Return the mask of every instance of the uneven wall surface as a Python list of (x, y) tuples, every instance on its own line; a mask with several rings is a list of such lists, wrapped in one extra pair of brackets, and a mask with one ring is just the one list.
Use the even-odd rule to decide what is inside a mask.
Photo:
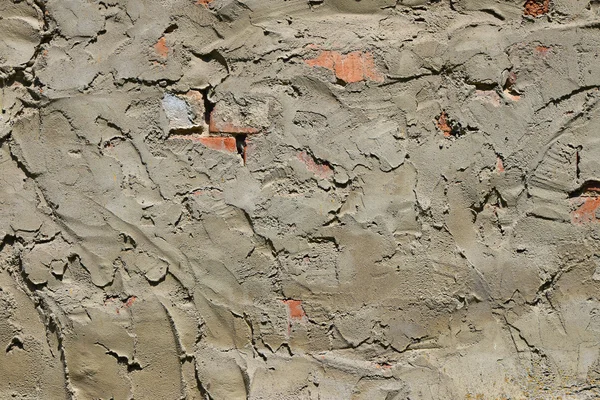
[(600, 396), (600, 64), (600, 2), (583, 0), (73, 0), (0, 0), (0, 399), (316, 399), (591, 399)]

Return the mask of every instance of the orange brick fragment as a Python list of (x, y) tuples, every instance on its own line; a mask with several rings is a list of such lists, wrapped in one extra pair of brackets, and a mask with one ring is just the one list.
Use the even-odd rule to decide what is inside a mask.
[(289, 314), (291, 320), (302, 320), (306, 315), (302, 307), (302, 301), (300, 300), (284, 300), (284, 303), (287, 305)]
[(305, 60), (306, 64), (312, 67), (319, 66), (330, 70), (334, 72), (337, 78), (345, 82), (350, 83), (368, 80), (378, 82), (383, 82), (384, 78), (382, 74), (377, 71), (372, 53), (356, 51), (345, 54), (342, 54), (336, 51), (322, 51), (316, 58)]
[(535, 50), (536, 54), (543, 57), (547, 55), (551, 48), (546, 46), (538, 45), (540, 46), (536, 46)]
[(289, 299), (287, 300), (283, 300), (283, 303), (287, 305), (288, 313), (288, 322), (287, 331), (288, 337), (291, 333), (292, 323), (297, 322), (302, 322), (306, 320), (306, 315), (303, 309), (301, 300), (295, 300)]
[(437, 126), (444, 135), (444, 137), (448, 138), (452, 136), (451, 134), (452, 130), (451, 126), (449, 125), (448, 116), (446, 112), (445, 111), (438, 117), (437, 122)]
[(166, 59), (168, 55), (169, 49), (169, 48), (166, 43), (166, 39), (163, 35), (157, 42), (154, 46), (154, 48), (157, 54), (162, 58)]
[(584, 200), (579, 207), (572, 213), (572, 222), (575, 224), (581, 224), (593, 222), (596, 222), (600, 219), (595, 215), (600, 207), (600, 196), (592, 196), (594, 197), (579, 198)]
[(550, 0), (526, 0), (524, 7), (524, 15), (527, 15), (531, 16), (536, 17), (549, 13), (549, 6)]
[(497, 157), (496, 167), (496, 171), (499, 173), (505, 172), (505, 170), (502, 159), (499, 157)]
[(203, 136), (195, 134), (190, 135), (174, 135), (169, 138), (189, 140), (201, 143), (206, 147), (215, 150), (228, 152), (233, 153), (237, 153), (236, 141), (234, 137), (219, 137)]
[(124, 308), (125, 307), (127, 308), (132, 306), (134, 302), (137, 298), (136, 296), (132, 296), (128, 298), (124, 304)]

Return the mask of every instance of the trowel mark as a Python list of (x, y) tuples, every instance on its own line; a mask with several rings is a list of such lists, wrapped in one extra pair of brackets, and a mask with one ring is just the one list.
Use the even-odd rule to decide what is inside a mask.
[(378, 82), (383, 82), (385, 77), (377, 71), (374, 61), (372, 53), (356, 51), (344, 54), (334, 51), (322, 51), (317, 58), (305, 60), (306, 64), (312, 67), (318, 66), (329, 69), (334, 72), (337, 78), (347, 83), (357, 82), (367, 80)]

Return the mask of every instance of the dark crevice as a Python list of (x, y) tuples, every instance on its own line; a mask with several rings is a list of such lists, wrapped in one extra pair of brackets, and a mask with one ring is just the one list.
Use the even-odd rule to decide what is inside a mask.
[(573, 97), (579, 94), (592, 90), (598, 89), (599, 85), (585, 85), (587, 86), (582, 86), (568, 93), (553, 99), (552, 99), (539, 108), (534, 111), (537, 113), (551, 105), (556, 105)]
[(340, 251), (340, 246), (338, 242), (336, 237), (330, 236), (332, 237), (323, 236), (319, 236), (321, 237), (308, 237), (307, 239), (309, 243), (332, 243), (335, 247), (337, 251)]
[[(16, 237), (11, 235), (5, 235), (0, 242), (0, 252), (2, 252), (4, 250), (5, 246), (10, 246), (10, 247), (14, 246), (14, 245), (16, 241)], [(1, 291), (1, 287), (0, 289)]]
[(28, 278), (28, 274), (25, 271), (22, 260), (21, 256), (19, 255), (16, 260), (18, 264), (17, 266), (20, 276), (30, 293), (35, 293), (38, 291), (43, 289), (47, 284), (47, 282), (42, 282), (44, 283), (37, 284), (33, 282)]
[(195, 377), (197, 386), (201, 396), (205, 399), (208, 400), (214, 400), (214, 399), (206, 389), (202, 383), (199, 376), (198, 372), (198, 368), (195, 362), (194, 367)]
[(119, 364), (123, 365), (127, 367), (127, 372), (140, 371), (143, 369), (140, 364), (136, 361), (129, 361), (128, 357), (119, 355), (119, 354), (109, 349), (101, 343), (97, 342), (95, 344), (100, 346), (106, 350), (105, 354), (109, 355), (115, 358)]
[(217, 50), (213, 50), (210, 52), (206, 54), (201, 54), (195, 53), (193, 50), (191, 51), (193, 55), (199, 58), (203, 61), (209, 63), (212, 61), (216, 61), (223, 66), (226, 70), (229, 75), (230, 71), (229, 65), (225, 57)]
[(96, 35), (88, 41), (88, 45), (91, 44), (95, 43), (98, 41), (98, 37), (103, 35), (107, 33), (106, 29), (101, 29), (103, 30), (98, 31)]
[(215, 107), (215, 102), (211, 101), (209, 97), (211, 97), (210, 95), (213, 89), (210, 85), (208, 87), (200, 90), (203, 99), (204, 105), (204, 119), (207, 126), (210, 126), (210, 123), (211, 115)]
[(188, 135), (199, 134), (203, 132), (203, 128), (198, 126), (192, 126), (194, 127), (184, 128), (174, 128), (169, 131), (170, 135)]
[(287, 350), (287, 354), (291, 357), (295, 356), (294, 355), (294, 354), (291, 349), (291, 348), (288, 343), (282, 343), (276, 351), (277, 353), (280, 349), (284, 348), (283, 349)]
[(576, 178), (579, 179), (580, 179), (580, 157), (579, 150), (577, 150), (576, 153)]
[(74, 390), (71, 383), (69, 369), (67, 364), (64, 339), (66, 338), (57, 316), (51, 311), (46, 301), (40, 301), (38, 297), (34, 299), (39, 306), (40, 314), (46, 328), (46, 333), (48, 344), (50, 347), (49, 336), (51, 335), (55, 336), (57, 344), (57, 348), (62, 366), (62, 370), (65, 383), (65, 387), (70, 399), (74, 399)]
[(262, 360), (266, 362), (267, 361), (267, 357), (260, 351), (259, 350), (256, 344), (256, 339), (255, 334), (254, 327), (250, 318), (245, 312), (243, 317), (246, 323), (250, 330), (251, 334), (251, 340), (253, 348), (255, 352)]
[[(586, 180), (580, 187), (573, 191), (569, 193), (569, 198), (574, 198), (582, 196), (596, 196), (600, 195), (600, 181), (596, 180)], [(579, 170), (577, 167), (577, 173), (579, 176)], [(577, 154), (577, 158), (579, 158), (578, 153)]]
[(444, 111), (436, 118), (436, 124), (438, 128), (442, 131), (445, 137), (459, 137), (463, 136), (466, 132), (466, 128), (463, 127), (461, 123), (455, 120), (449, 118), (448, 114)]
[(495, 83), (475, 82), (471, 82), (467, 81), (466, 83), (475, 87), (476, 90), (483, 91), (494, 91), (498, 85)]
[(334, 171), (334, 169), (332, 165), (326, 160), (321, 159), (314, 155), (310, 148), (305, 148), (304, 151), (308, 157), (310, 157), (314, 163), (318, 166), (323, 166), (328, 168), (329, 170)]
[(392, 85), (402, 83), (406, 83), (427, 76), (438, 75), (438, 73), (434, 71), (431, 71), (433, 72), (419, 74), (406, 77), (399, 77), (391, 75), (387, 75), (388, 81), (377, 86), (379, 87), (389, 86)]
[(247, 145), (246, 141), (247, 135), (245, 134), (239, 134), (234, 136), (236, 141), (236, 148), (238, 153), (242, 158), (244, 165), (246, 164), (246, 149)]
[(486, 8), (479, 10), (490, 15), (502, 21), (506, 20), (504, 19), (506, 18), (494, 10)]
[(21, 339), (17, 336), (14, 336), (8, 346), (6, 348), (6, 353), (8, 353), (12, 351), (13, 349), (18, 348), (22, 350), (24, 350), (24, 345)]
[(344, 87), (347, 86), (347, 82), (341, 79), (336, 77), (336, 81), (335, 83), (340, 86)]
[(119, 132), (123, 135), (129, 138), (131, 138), (131, 136), (118, 125), (113, 122), (106, 119), (101, 116), (98, 116), (94, 121), (97, 125), (99, 122), (103, 122), (106, 126), (115, 130)]
[(172, 33), (173, 32), (178, 29), (178, 25), (175, 23), (174, 23), (170, 25), (165, 29), (164, 34)]
[(115, 85), (122, 87), (127, 83), (131, 83), (148, 87), (154, 88), (158, 85), (163, 86), (168, 86), (176, 84), (180, 79), (174, 80), (166, 78), (158, 79), (159, 80), (144, 79), (137, 77), (133, 78), (122, 78), (119, 80), (115, 80)]
[(499, 192), (496, 188), (492, 188), (485, 196), (482, 201), (469, 207), (474, 214), (474, 221), (476, 221), (479, 214), (484, 211), (485, 205), (490, 204), (500, 208), (506, 208), (508, 203), (504, 200)]

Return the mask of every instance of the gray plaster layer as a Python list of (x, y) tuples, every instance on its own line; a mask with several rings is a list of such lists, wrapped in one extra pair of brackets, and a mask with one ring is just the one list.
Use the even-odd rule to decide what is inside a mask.
[(370, 399), (591, 399), (600, 397), (600, 161), (600, 4), (587, 0), (445, 0), (430, 2), (423, 0), (163, 0), (0, 0), (0, 399)]

